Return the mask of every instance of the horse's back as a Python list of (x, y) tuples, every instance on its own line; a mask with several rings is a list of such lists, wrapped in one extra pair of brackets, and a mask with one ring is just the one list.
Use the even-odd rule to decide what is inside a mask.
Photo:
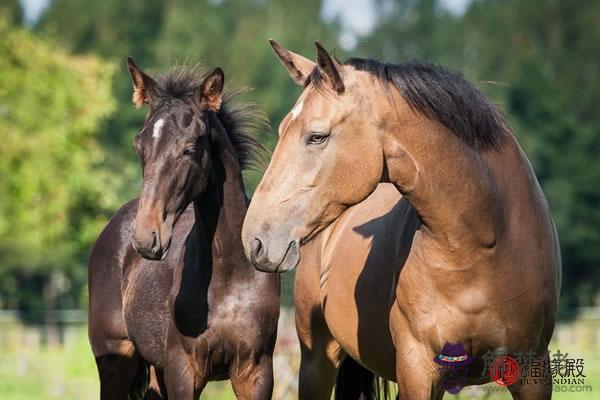
[(412, 238), (419, 224), (415, 211), (392, 184), (380, 184), (376, 190), (364, 201), (350, 208), (335, 222), (320, 235), (321, 245), (317, 247), (320, 252), (320, 266), (321, 302), (328, 328), (345, 352), (378, 374), (390, 380), (395, 380), (395, 353), (389, 327), (389, 312), (394, 301), (397, 278), (410, 249)]

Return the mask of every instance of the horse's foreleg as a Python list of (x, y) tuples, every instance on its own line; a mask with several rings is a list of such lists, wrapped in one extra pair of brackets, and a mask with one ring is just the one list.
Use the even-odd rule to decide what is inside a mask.
[(168, 359), (166, 367), (164, 369), (164, 380), (167, 392), (167, 398), (171, 400), (195, 400), (199, 398), (200, 394), (207, 384), (207, 380), (205, 374), (196, 374), (192, 365), (192, 361), (189, 355), (185, 353), (181, 347), (177, 347), (171, 349), (168, 353)]
[(442, 400), (444, 392), (439, 383), (438, 375), (435, 372), (435, 367), (427, 368), (432, 365), (432, 360), (416, 351), (406, 351), (403, 349), (396, 353), (396, 377), (398, 385), (399, 398), (403, 400)]
[(294, 298), (296, 330), (301, 346), (301, 361), (299, 377), (299, 388), (298, 399), (303, 400), (330, 400), (337, 374), (337, 369), (344, 355), (339, 345), (334, 339), (327, 325), (321, 304), (320, 295), (320, 279), (319, 240), (313, 240), (303, 248), (301, 261), (297, 269), (295, 280)]
[(326, 348), (316, 348), (310, 349), (301, 343), (301, 361), (299, 377), (299, 400), (305, 400), (320, 399), (329, 400), (335, 384), (337, 373), (337, 363), (326, 350)]
[(141, 358), (135, 350), (132, 343), (125, 339), (120, 345), (114, 347), (123, 350), (106, 353), (96, 357), (96, 362), (99, 374), (100, 382), (100, 396), (101, 400), (128, 400), (130, 393), (139, 392), (142, 396), (146, 388), (146, 377), (144, 367), (141, 362)]
[(327, 326), (319, 304), (302, 308), (296, 300), (296, 327), (301, 349), (301, 360), (299, 378), (299, 400), (309, 400), (330, 399), (336, 380), (338, 366), (345, 355), (339, 345), (334, 339)]
[(144, 400), (160, 400), (166, 398), (166, 390), (165, 386), (162, 372), (155, 367), (151, 366), (150, 369), (150, 377), (148, 390), (145, 396), (144, 395)]
[(441, 378), (438, 367), (433, 360), (433, 355), (430, 356), (425, 346), (410, 333), (402, 322), (403, 318), (396, 303), (392, 309), (390, 321), (390, 328), (394, 344), (396, 348), (396, 379), (398, 386), (398, 390), (399, 398), (403, 400), (439, 400), (443, 399), (444, 391), (441, 386)]
[[(330, 400), (336, 380), (338, 366), (345, 355), (339, 345), (334, 339), (328, 328), (317, 295), (312, 298), (306, 293), (302, 300), (296, 299), (296, 327), (301, 349), (301, 360), (299, 376), (299, 400)], [(300, 293), (298, 279), (298, 274), (296, 280), (296, 293)]]
[(238, 400), (269, 400), (272, 396), (274, 380), (273, 379), (273, 364), (271, 355), (264, 355), (256, 362), (253, 361), (237, 363), (231, 366), (230, 376), (231, 384), (234, 392)]
[[(547, 400), (552, 398), (552, 386), (551, 377), (548, 377), (548, 384), (540, 382), (530, 378), (526, 375), (516, 384), (507, 387), (508, 388), (514, 400)], [(549, 365), (549, 356), (547, 351), (539, 357), (538, 361), (540, 365)], [(527, 373), (530, 373), (532, 367), (530, 367)]]

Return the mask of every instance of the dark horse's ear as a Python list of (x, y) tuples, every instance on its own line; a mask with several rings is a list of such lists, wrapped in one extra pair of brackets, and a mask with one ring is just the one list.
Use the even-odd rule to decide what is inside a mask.
[(222, 95), (224, 84), (224, 74), (221, 68), (217, 67), (205, 78), (201, 85), (194, 94), (196, 101), (201, 108), (207, 108), (215, 112), (220, 110), (222, 102)]
[(302, 56), (292, 52), (286, 49), (274, 40), (272, 39), (268, 39), (277, 56), (292, 78), (298, 85), (304, 86), (309, 76), (316, 66), (314, 62)]
[(132, 57), (128, 57), (127, 60), (128, 67), (133, 83), (134, 89), (132, 98), (134, 105), (139, 109), (144, 103), (152, 106), (157, 97), (157, 84), (155, 80), (140, 69), (136, 64)]
[(315, 41), (315, 45), (317, 50), (317, 62), (319, 69), (327, 78), (333, 89), (339, 94), (343, 93), (344, 89), (344, 85), (339, 71), (341, 66), (338, 61), (331, 57), (322, 45), (317, 41)]

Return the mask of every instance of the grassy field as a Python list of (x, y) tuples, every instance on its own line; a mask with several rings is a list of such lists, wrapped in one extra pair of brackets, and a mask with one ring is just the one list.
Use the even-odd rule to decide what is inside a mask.
[[(79, 325), (68, 328), (65, 333), (63, 346), (45, 346), (42, 331), (38, 328), (6, 323), (0, 325), (0, 400), (56, 399), (71, 400), (98, 399), (99, 386), (95, 366), (88, 342), (85, 326)], [(586, 379), (586, 385), (592, 386), (592, 392), (580, 393), (555, 393), (553, 399), (576, 400), (600, 399), (600, 321), (583, 318), (576, 321), (559, 325), (552, 346), (553, 350), (560, 349), (563, 353), (568, 352), (570, 357), (584, 358)], [(274, 400), (296, 398), (295, 373), (298, 366), (298, 356), (291, 315), (284, 315), (282, 322), (280, 339), (278, 345), (275, 370), (278, 379)], [(508, 392), (486, 392), (480, 387), (471, 387), (463, 390), (458, 396), (446, 395), (444, 399), (510, 399)], [(228, 383), (210, 383), (201, 398), (223, 400), (234, 399)]]

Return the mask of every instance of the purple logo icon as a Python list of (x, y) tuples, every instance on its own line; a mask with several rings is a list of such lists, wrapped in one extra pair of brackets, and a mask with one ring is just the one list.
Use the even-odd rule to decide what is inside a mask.
[(467, 370), (466, 366), (473, 362), (473, 358), (466, 353), (463, 344), (460, 343), (456, 344), (446, 343), (443, 347), (442, 351), (432, 360), (440, 365), (443, 378), (442, 384), (442, 388), (452, 394), (456, 394), (466, 386), (466, 380)]

